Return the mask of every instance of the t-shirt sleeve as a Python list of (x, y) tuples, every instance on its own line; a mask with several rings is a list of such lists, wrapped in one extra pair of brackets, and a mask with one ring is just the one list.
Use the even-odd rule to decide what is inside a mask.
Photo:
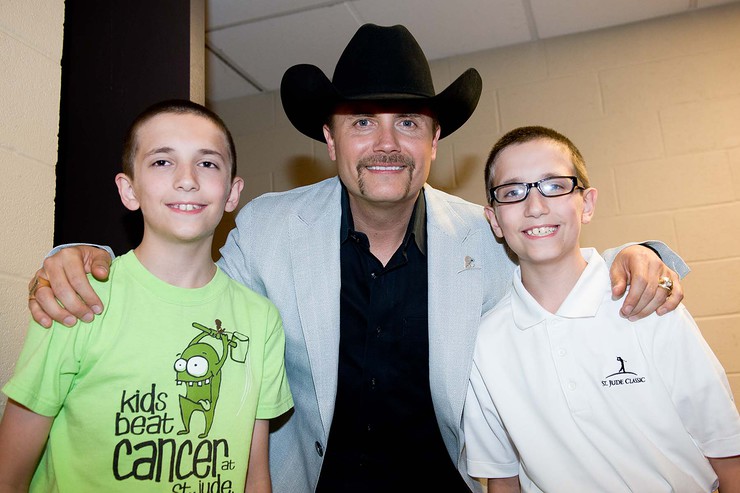
[(468, 472), (472, 477), (483, 478), (511, 477), (519, 474), (519, 461), (513, 446), (498, 413), (478, 367), (474, 360), (469, 385), (467, 391), (463, 417)]
[(38, 414), (53, 417), (58, 413), (80, 370), (80, 362), (85, 351), (90, 325), (79, 322), (72, 328), (55, 322), (49, 330), (31, 321), (27, 335), (12, 377), (2, 389), (7, 396)]
[[(56, 322), (48, 329), (31, 320), (20, 355), (15, 366), (14, 374), (2, 389), (7, 396), (38, 414), (53, 417), (57, 415), (76, 380), (81, 368), (81, 363), (90, 342), (90, 336), (100, 329), (100, 324), (104, 317), (101, 313), (90, 323), (79, 322), (71, 328)], [(96, 292), (107, 307), (109, 299), (109, 283), (101, 283), (89, 277)]]
[(269, 419), (279, 416), (293, 407), (293, 402), (287, 378), (285, 366), (285, 336), (281, 318), (275, 306), (271, 305), (267, 313), (266, 321), (267, 329), (264, 351), (261, 389), (256, 417), (258, 419)]
[[(676, 310), (659, 318), (659, 326), (652, 336), (656, 339), (651, 342), (657, 369), (670, 393), (673, 402), (687, 430), (706, 457), (726, 457), (740, 454), (740, 419), (726, 374), (721, 364), (703, 337), (696, 323), (682, 304)], [(637, 330), (638, 335), (646, 338), (648, 331)]]

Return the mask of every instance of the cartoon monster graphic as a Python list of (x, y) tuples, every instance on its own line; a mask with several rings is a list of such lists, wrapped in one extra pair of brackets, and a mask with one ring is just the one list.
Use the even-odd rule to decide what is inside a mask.
[[(195, 337), (188, 345), (174, 364), (177, 385), (186, 385), (186, 395), (179, 395), (180, 410), (184, 430), (178, 431), (178, 435), (189, 433), (192, 414), (196, 411), (202, 412), (205, 417), (205, 430), (197, 436), (202, 439), (207, 436), (213, 423), (216, 404), (218, 400), (222, 375), (221, 370), (223, 365), (228, 358), (230, 342), (227, 334), (221, 327), (221, 322), (218, 318), (215, 322), (217, 329), (212, 329), (195, 322), (191, 325), (203, 332)], [(222, 341), (222, 350), (220, 358), (215, 349), (210, 345), (200, 341), (209, 335)]]

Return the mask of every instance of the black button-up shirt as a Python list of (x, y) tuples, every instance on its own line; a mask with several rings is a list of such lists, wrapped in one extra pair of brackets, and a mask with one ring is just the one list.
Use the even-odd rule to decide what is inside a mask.
[(426, 213), (424, 195), (420, 194), (402, 244), (385, 266), (371, 253), (367, 235), (355, 230), (346, 189), (342, 194), (340, 336), (338, 382), (335, 410), (317, 491), (321, 493), (336, 492), (375, 492), (414, 491), (433, 487), (434, 491), (470, 492), (446, 451), (435, 417), (429, 385), (428, 306), (426, 247)]

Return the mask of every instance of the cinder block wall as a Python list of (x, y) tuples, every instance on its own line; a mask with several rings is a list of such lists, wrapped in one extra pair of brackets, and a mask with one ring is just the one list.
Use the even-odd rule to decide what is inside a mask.
[[(740, 279), (740, 52), (740, 4), (733, 4), (662, 19), (509, 47), (433, 62), (435, 84), (439, 91), (471, 65), (483, 75), (484, 93), (474, 117), (459, 131), (442, 141), (429, 183), (475, 202), (484, 203), (483, 164), (492, 144), (505, 131), (524, 124), (548, 125), (566, 134), (580, 147), (587, 161), (594, 186), (600, 190), (596, 220), (585, 228), (584, 244), (601, 249), (628, 241), (661, 238), (691, 264), (692, 272), (685, 281), (686, 304), (727, 371), (736, 397), (740, 402)], [(335, 173), (324, 146), (299, 135), (285, 119), (277, 92), (212, 105), (226, 120), (237, 138), (240, 174), (246, 179), (244, 202), (266, 191), (277, 191), (311, 183)]]
[[(0, 333), (0, 386), (10, 377), (24, 338), (29, 318), (26, 303), (28, 280), (52, 245), (60, 88), (64, 9), (64, 1), (25, 0), (2, 3), (0, 10), (0, 93), (0, 208), (0, 230), (2, 234), (2, 254), (0, 258)], [(5, 407), (5, 395), (0, 397), (0, 415)]]

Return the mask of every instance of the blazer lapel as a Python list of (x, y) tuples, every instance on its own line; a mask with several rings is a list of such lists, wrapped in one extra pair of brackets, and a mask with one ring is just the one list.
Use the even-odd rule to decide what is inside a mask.
[(336, 395), (340, 316), (340, 251), (341, 187), (336, 179), (333, 188), (321, 187), (315, 197), (309, 197), (324, 204), (305, 208), (303, 212), (290, 218), (291, 255), (298, 315), (312, 372), (322, 422), (327, 435), (331, 423)]
[[(473, 227), (451, 207), (450, 203), (429, 186), (425, 184), (428, 216), (427, 223), (428, 244), (429, 302), (430, 383), (435, 408), (440, 422), (456, 422), (461, 416), (469, 377), (476, 334), (480, 320), (484, 289), (481, 265), (484, 259), (481, 250), (485, 244), (480, 228)], [(455, 445), (459, 453), (461, 445), (456, 430), (442, 425), (441, 430), (448, 447)]]

